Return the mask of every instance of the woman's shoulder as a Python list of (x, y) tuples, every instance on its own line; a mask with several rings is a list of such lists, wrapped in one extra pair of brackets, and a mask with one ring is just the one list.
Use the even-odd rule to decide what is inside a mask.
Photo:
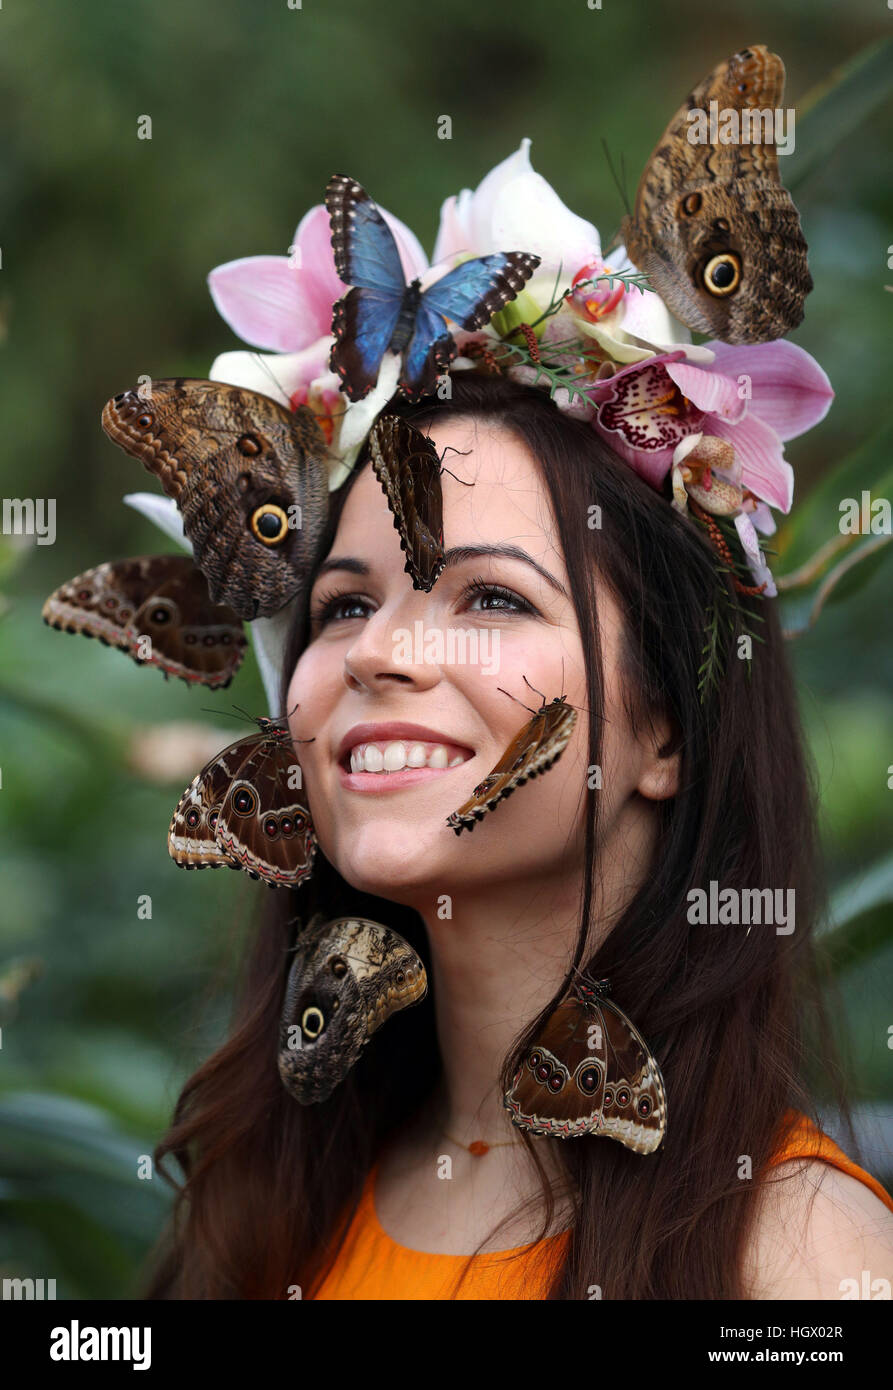
[(799, 1115), (763, 1179), (756, 1218), (744, 1262), (744, 1280), (750, 1297), (755, 1300), (889, 1298), (893, 1281), (893, 1212), (883, 1188), (805, 1117)]

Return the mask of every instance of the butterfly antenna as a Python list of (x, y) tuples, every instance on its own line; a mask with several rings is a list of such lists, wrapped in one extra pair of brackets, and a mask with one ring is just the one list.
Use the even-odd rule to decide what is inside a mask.
[(546, 703), (546, 696), (535, 687), (527, 680), (526, 676), (522, 677), (528, 685), (531, 690), (532, 690), (537, 694), (541, 696), (542, 706), (544, 707)]
[(516, 702), (522, 705), (521, 706), (534, 716), (538, 711), (531, 709), (516, 697), (506, 690), (501, 687), (496, 687), (500, 692), (506, 694)]
[(602, 143), (605, 156), (611, 175), (627, 214), (632, 216), (632, 210), (630, 206), (625, 186), (625, 171), (623, 155), (621, 153), (621, 177), (618, 176), (606, 141), (603, 137)]
[(221, 715), (225, 717), (232, 717), (239, 718), (239, 716), (235, 715), (228, 711), (215, 709), (207, 707), (199, 707), (202, 712), (208, 712), (217, 715)]
[(290, 402), (290, 395), (285, 389), (261, 354), (257, 353), (251, 353), (252, 357), (259, 363), (262, 368), (271, 379), (279, 392)]

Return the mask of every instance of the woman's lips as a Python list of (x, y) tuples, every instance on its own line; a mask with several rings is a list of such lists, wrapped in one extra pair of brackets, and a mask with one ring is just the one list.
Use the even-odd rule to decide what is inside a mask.
[(474, 756), (470, 749), (437, 740), (401, 739), (379, 739), (363, 741), (344, 753), (338, 763), (339, 778), (344, 788), (359, 791), (383, 791), (400, 789), (444, 774), (462, 765)]

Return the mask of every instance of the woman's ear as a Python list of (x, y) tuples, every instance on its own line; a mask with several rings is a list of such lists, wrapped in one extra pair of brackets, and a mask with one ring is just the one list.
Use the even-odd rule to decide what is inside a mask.
[(655, 719), (650, 729), (642, 731), (640, 737), (643, 754), (637, 786), (638, 793), (649, 799), (656, 800), (670, 799), (678, 793), (681, 760), (680, 732), (670, 718), (662, 716)]

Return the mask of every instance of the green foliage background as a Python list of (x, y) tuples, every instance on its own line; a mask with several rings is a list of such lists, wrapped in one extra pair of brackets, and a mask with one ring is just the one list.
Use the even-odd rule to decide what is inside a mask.
[[(206, 375), (216, 353), (240, 345), (214, 311), (204, 278), (213, 266), (242, 255), (286, 252), (296, 224), (334, 171), (353, 173), (431, 249), (443, 198), (478, 180), (530, 135), (533, 162), (573, 210), (597, 223), (607, 246), (624, 211), (602, 155), (602, 138), (625, 160), (630, 191), (665, 122), (694, 82), (741, 45), (764, 41), (786, 60), (787, 104), (798, 106), (798, 149), (783, 169), (801, 210), (816, 288), (795, 338), (826, 367), (838, 396), (825, 423), (786, 450), (796, 470), (795, 521), (780, 537), (780, 570), (791, 569), (837, 531), (839, 499), (851, 494), (836, 470), (861, 445), (860, 487), (889, 476), (889, 383), (893, 198), (886, 174), (890, 144), (889, 46), (810, 118), (799, 120), (802, 97), (887, 33), (893, 19), (881, 3), (676, 0), (670, 7), (643, 0), (533, 2), (310, 0), (291, 10), (286, 0), (98, 0), (88, 5), (32, 0), (0, 10), (0, 333), (1, 495), (57, 498), (58, 538), (51, 548), (0, 537), (0, 825), (0, 1274), (56, 1278), (58, 1296), (126, 1296), (168, 1204), (162, 1182), (137, 1180), (137, 1156), (151, 1153), (184, 1079), (224, 1033), (233, 970), (263, 886), (233, 875), (183, 875), (168, 861), (164, 835), (181, 784), (154, 786), (125, 768), (123, 746), (142, 726), (190, 717), (215, 724), (200, 706), (264, 708), (252, 662), (224, 696), (207, 696), (138, 669), (117, 653), (42, 627), (41, 602), (62, 580), (102, 560), (168, 548), (152, 527), (120, 503), (121, 494), (153, 483), (100, 432), (100, 406), (139, 376)], [(822, 791), (823, 827), (835, 908), (825, 937), (843, 988), (855, 1100), (887, 1108), (893, 1104), (893, 1054), (888, 1045), (893, 934), (893, 790), (893, 608), (887, 546), (879, 563), (857, 571), (791, 649)], [(875, 1155), (874, 1170), (890, 1183), (893, 1156)], [(152, 141), (137, 140), (137, 119), (152, 116)], [(452, 116), (452, 140), (437, 139), (437, 117)], [(152, 896), (152, 920), (136, 917), (141, 894)], [(19, 989), (33, 960), (42, 973)], [(220, 717), (221, 747), (234, 730)]]

